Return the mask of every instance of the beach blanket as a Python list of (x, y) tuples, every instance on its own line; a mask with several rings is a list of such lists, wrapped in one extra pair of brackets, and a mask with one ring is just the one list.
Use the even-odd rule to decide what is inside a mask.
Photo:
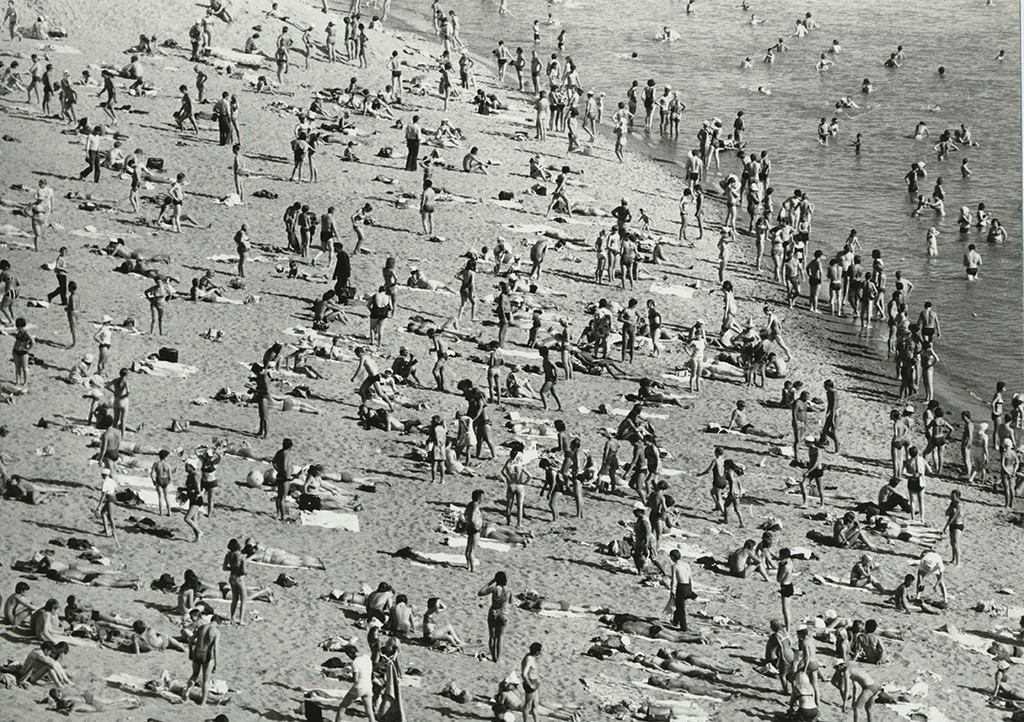
[[(507, 552), (512, 549), (512, 545), (494, 540), (480, 538), (478, 541), (478, 547), (500, 552)], [(467, 545), (467, 539), (462, 536), (446, 536), (442, 542), (446, 546), (453, 548), (465, 548)]]
[(933, 706), (929, 706), (918, 703), (909, 702), (907, 703), (897, 703), (884, 705), (886, 707), (905, 719), (915, 722), (953, 722), (949, 717)]
[(208, 55), (218, 58), (240, 65), (255, 67), (263, 67), (267, 60), (267, 58), (261, 55), (241, 52), (226, 48), (220, 47), (211, 47), (207, 49)]
[[(147, 507), (158, 509), (158, 494), (152, 480), (146, 477), (137, 477), (118, 474), (115, 478), (118, 484), (129, 487)], [(187, 510), (178, 501), (173, 489), (169, 489), (167, 497), (172, 510)]]
[[(117, 673), (105, 677), (104, 681), (111, 685), (135, 691), (142, 691), (151, 680), (150, 678), (133, 675), (126, 673)], [(210, 691), (222, 695), (226, 695), (229, 691), (227, 683), (222, 680), (210, 680)]]
[(987, 654), (991, 644), (990, 640), (970, 634), (958, 631), (950, 632), (935, 630), (934, 633), (952, 640), (967, 650), (978, 653)]
[[(461, 567), (465, 567), (466, 563), (464, 555), (460, 554), (429, 552), (416, 552), (421, 556), (438, 565)], [(412, 561), (412, 565), (423, 567), (431, 567), (431, 564), (416, 561)]]
[(135, 372), (154, 376), (180, 378), (186, 378), (191, 375), (198, 373), (198, 368), (194, 366), (179, 363), (163, 361), (156, 358), (134, 363), (132, 369)]
[(300, 511), (300, 518), (301, 526), (314, 526), (329, 529), (339, 529), (351, 532), (360, 532), (360, 527), (358, 517), (355, 513), (327, 510), (317, 510), (313, 511)]
[(679, 539), (675, 539), (663, 536), (660, 541), (659, 550), (662, 552), (667, 553), (673, 549), (677, 549), (683, 558), (695, 559), (706, 556), (710, 556), (711, 552), (701, 546), (683, 541)]
[(533, 360), (540, 360), (540, 355), (538, 351), (531, 349), (501, 348), (501, 354), (513, 355)]
[(649, 288), (649, 293), (654, 293), (662, 295), (667, 295), (685, 299), (692, 298), (697, 290), (688, 286), (677, 284), (670, 284), (654, 281)]

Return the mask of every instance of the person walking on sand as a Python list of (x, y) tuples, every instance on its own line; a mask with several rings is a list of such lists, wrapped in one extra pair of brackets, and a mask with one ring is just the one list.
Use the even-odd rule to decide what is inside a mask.
[(686, 608), (686, 602), (696, 596), (693, 592), (690, 566), (682, 557), (679, 549), (672, 549), (669, 554), (672, 564), (670, 576), (669, 603), (673, 607), (672, 624), (683, 631), (688, 631)]
[(830, 439), (835, 445), (834, 452), (838, 454), (840, 449), (838, 437), (839, 406), (838, 399), (838, 391), (833, 380), (829, 379), (824, 382), (824, 387), (826, 394), (826, 410), (821, 433), (817, 442), (818, 445), (824, 447)]
[(351, 661), (353, 683), (346, 695), (341, 701), (335, 717), (335, 722), (341, 722), (349, 706), (356, 702), (361, 702), (369, 722), (377, 722), (374, 711), (372, 678), (373, 672), (373, 664), (369, 654), (360, 654), (358, 649), (353, 645), (348, 645), (341, 650)]
[(193, 542), (198, 542), (202, 536), (202, 532), (199, 527), (198, 521), (204, 505), (204, 495), (201, 487), (200, 478), (197, 468), (197, 462), (193, 459), (187, 459), (184, 464), (186, 474), (185, 493), (188, 502), (188, 506), (183, 522), (192, 530), (194, 535)]

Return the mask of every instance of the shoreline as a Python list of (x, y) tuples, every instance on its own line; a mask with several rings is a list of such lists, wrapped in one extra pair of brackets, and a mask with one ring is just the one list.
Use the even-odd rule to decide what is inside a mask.
[[(525, 525), (537, 537), (526, 547), (484, 552), (480, 573), (413, 566), (390, 555), (403, 546), (448, 553), (437, 523), (444, 507), (465, 504), (473, 488), (485, 489), (487, 519), (503, 522), (504, 484), (496, 479), (501, 460), (474, 462), (474, 477), (452, 476), (441, 486), (426, 483), (430, 472), (407, 457), (418, 438), (356, 427), (352, 360), (317, 363), (326, 380), (284, 379), (276, 389), (307, 383), (322, 396), (319, 415), (273, 412), (270, 441), (253, 438), (254, 408), (208, 401), (221, 388), (242, 389), (245, 369), (273, 341), (288, 341), (280, 329), (307, 323), (309, 305), (330, 283), (289, 280), (273, 268), (284, 240), (280, 214), (292, 201), (308, 202), (318, 212), (336, 204), (346, 247), (352, 248), (347, 216), (370, 199), (379, 224), (366, 229), (369, 254), (352, 257), (353, 281), (361, 293), (376, 287), (385, 256), (397, 257), (400, 284), (410, 264), (447, 283), (464, 253), (503, 236), (524, 259), (538, 234), (515, 229), (542, 223), (546, 198), (524, 192), (534, 182), (520, 177), (533, 151), (558, 163), (565, 135), (541, 143), (508, 139), (530, 113), (515, 90), (501, 89), (512, 109), (489, 118), (476, 115), (463, 96), (441, 112), (433, 71), (423, 71), (427, 96), (407, 95), (411, 107), (395, 113), (403, 121), (418, 112), (432, 129), (445, 114), (467, 133), (464, 146), (440, 151), (453, 164), (474, 144), (502, 164), (485, 177), (438, 169), (439, 184), (477, 203), (439, 203), (435, 224), (445, 243), (427, 243), (415, 212), (397, 207), (401, 193), (418, 192), (420, 175), (403, 171), (404, 142), (389, 120), (356, 115), (359, 163), (340, 163), (340, 146), (321, 146), (319, 184), (288, 184), (287, 148), (295, 118), (272, 101), (305, 108), (312, 92), (356, 75), (369, 88), (383, 86), (390, 50), (409, 51), (412, 62), (440, 51), (427, 19), (402, 6), (400, 43), (392, 26), (372, 35), (370, 70), (314, 64), (307, 74), (298, 57), (287, 86), (296, 96), (260, 96), (209, 68), (211, 96), (225, 89), (240, 94), (247, 161), (268, 171), (247, 190), (270, 189), (280, 197), (230, 208), (212, 203), (230, 189), (230, 153), (216, 146), (216, 129), (204, 123), (199, 137), (177, 133), (167, 119), (177, 103), (170, 89), (189, 79), (192, 64), (175, 52), (150, 62), (163, 94), (130, 101), (150, 115), (123, 121), (136, 143), (190, 174), (188, 209), (215, 222), (213, 230), (172, 234), (132, 225), (124, 210), (127, 185), (105, 172), (101, 192), (118, 199), (120, 210), (110, 214), (85, 212), (63, 198), (65, 191), (94, 188), (64, 180), (78, 169), (80, 147), (67, 147), (55, 124), (10, 114), (11, 131), (25, 142), (10, 146), (11, 181), (27, 184), (46, 173), (57, 190), (59, 223), (42, 253), (4, 251), (20, 271), (25, 299), (46, 296), (53, 274), (38, 267), (62, 242), (72, 250), (74, 276), (89, 282), (82, 343), (64, 350), (67, 331), (58, 309), (24, 309), (41, 341), (32, 391), (11, 407), (13, 472), (64, 487), (66, 502), (39, 507), (0, 503), (0, 525), (19, 532), (9, 543), (9, 561), (32, 555), (56, 536), (85, 535), (115, 562), (142, 578), (141, 592), (31, 580), (33, 601), (75, 594), (93, 607), (143, 619), (167, 631), (174, 623), (155, 608), (173, 598), (150, 590), (148, 580), (192, 567), (205, 579), (218, 578), (227, 539), (249, 535), (279, 548), (324, 556), (328, 570), (293, 570), (298, 586), (278, 589), (252, 625), (223, 627), (224, 660), (218, 672), (240, 693), (225, 713), (246, 721), (295, 711), (300, 688), (344, 684), (321, 677), (320, 664), (333, 654), (315, 646), (327, 636), (356, 636), (361, 647), (366, 633), (318, 598), (332, 589), (354, 590), (387, 579), (422, 612), (427, 597), (444, 597), (447, 618), (467, 642), (466, 652), (443, 655), (412, 644), (402, 646), (402, 664), (423, 670), (421, 687), (403, 689), (410, 720), (431, 722), (480, 711), (438, 696), (446, 682), (490, 695), (533, 640), (543, 640), (546, 699), (582, 707), (587, 722), (613, 718), (596, 707), (608, 701), (577, 680), (622, 680), (619, 698), (653, 698), (632, 684), (651, 672), (586, 656), (590, 638), (606, 630), (593, 617), (559, 619), (513, 609), (504, 660), (497, 665), (473, 656), (486, 649), (486, 608), (475, 592), (497, 570), (507, 571), (515, 593), (531, 588), (556, 600), (659, 616), (666, 592), (644, 586), (593, 547), (622, 537), (633, 499), (588, 493), (585, 519), (572, 518), (572, 498), (562, 499), (557, 522), (531, 488)], [(130, 426), (144, 419), (147, 427), (132, 439), (188, 450), (216, 435), (246, 444), (267, 458), (286, 436), (296, 441), (295, 456), (387, 482), (362, 495), (358, 534), (275, 521), (271, 495), (243, 486), (248, 472), (267, 468), (234, 456), (225, 458), (217, 507), (200, 544), (189, 544), (179, 517), (161, 523), (175, 533), (170, 541), (129, 534), (120, 546), (98, 536), (90, 513), (99, 484), (82, 437), (32, 426), (41, 415), (83, 410), (79, 390), (49, 380), (94, 348), (90, 320), (131, 315), (145, 328), (147, 280), (111, 273), (112, 259), (83, 252), (84, 238), (70, 233), (89, 224), (140, 247), (169, 253), (183, 286), (205, 266), (225, 283), (234, 269), (206, 259), (233, 250), (232, 234), (243, 221), (271, 261), (249, 265), (245, 292), (264, 294), (259, 305), (214, 307), (177, 300), (169, 304), (167, 336), (116, 334), (115, 368), (171, 345), (200, 370), (187, 381), (134, 375)], [(778, 399), (778, 380), (759, 390), (711, 380), (687, 406), (650, 409), (666, 458), (682, 531), (720, 560), (770, 516), (781, 524), (780, 545), (807, 545), (806, 531), (826, 529), (781, 487), (796, 472), (771, 444), (749, 436), (703, 434), (705, 425), (725, 421), (737, 400), (746, 400), (754, 423), (788, 435), (788, 412), (770, 411), (754, 401)], [(959, 687), (990, 684), (988, 662), (963, 668), (962, 648), (930, 632), (942, 623), (980, 624), (969, 606), (1016, 574), (1017, 559), (988, 552), (1020, 541), (976, 489), (965, 489), (972, 501), (967, 556), (976, 567), (950, 570), (947, 581), (957, 605), (944, 617), (908, 617), (868, 607), (852, 591), (811, 584), (811, 574), (846, 575), (859, 552), (815, 546), (822, 559), (800, 565), (798, 619), (810, 618), (830, 607), (852, 617), (874, 616), (909, 635), (878, 674), (886, 684), (910, 683), (905, 671), (929, 667), (941, 674), (928, 700), (955, 719), (996, 720), (998, 714)], [(739, 289), (740, 317), (758, 318), (765, 299), (781, 310), (794, 357), (789, 379), (802, 379), (814, 396), (827, 376), (838, 379), (844, 395), (843, 457), (826, 454), (830, 513), (878, 493), (888, 445), (887, 402), (873, 398), (875, 358), (833, 350), (847, 340), (805, 314), (787, 314), (777, 284), (751, 275), (750, 255), (739, 252), (730, 271)], [(549, 250), (541, 283), (552, 290), (544, 327), (565, 314), (576, 337), (586, 319), (586, 301), (656, 298), (669, 328), (684, 327), (702, 316), (715, 329), (722, 310), (715, 279), (715, 231), (708, 227), (695, 248), (671, 247), (678, 268), (641, 264), (645, 277), (632, 292), (591, 282), (593, 253), (584, 245)], [(715, 641), (699, 651), (719, 663), (737, 665), (740, 654), (760, 656), (768, 617), (778, 616), (777, 586), (712, 574), (694, 566), (694, 578), (710, 591), (694, 604), (701, 613), (735, 619), (739, 626), (695, 620)], [(571, 189), (605, 211), (641, 188), (675, 188), (679, 180), (663, 165), (627, 144), (625, 165), (613, 162), (605, 127), (593, 157), (572, 155), (564, 162), (586, 172)], [(567, 424), (591, 452), (600, 455), (600, 429), (619, 420), (577, 409), (624, 405), (637, 384), (578, 373), (560, 386)], [(459, 296), (401, 289), (379, 362), (385, 367), (403, 345), (420, 358), (420, 377), (430, 383), (427, 339), (402, 330), (414, 314), (443, 320), (454, 314)], [(116, 672), (188, 674), (188, 660), (169, 651), (134, 657), (100, 648), (72, 652), (68, 663), (82, 689), (106, 689), (102, 677)], [(710, 511), (707, 478), (694, 478), (718, 444), (747, 466), (744, 531), (721, 525)], [(743, 665), (733, 700), (698, 703), (713, 719), (736, 719), (751, 709), (766, 716), (785, 705), (774, 684)], [(398, 418), (450, 418), (465, 405), (456, 394), (409, 388), (405, 394), (424, 408), (399, 408)], [(62, 68), (109, 60), (132, 36), (91, 38), (70, 22), (72, 46), (86, 42), (82, 56), (58, 56)], [(485, 378), (477, 344), (451, 339), (450, 381)], [(235, 27), (218, 26), (234, 48), (257, 21), (270, 27), (262, 41), (269, 45), (277, 29), (261, 18), (263, 3), (241, 1)], [(920, 550), (912, 544), (880, 540), (885, 579), (898, 579)], [(507, 444), (509, 412), (554, 418), (534, 401), (491, 406), (494, 442)], [(657, 361), (639, 350), (630, 374), (655, 378), (683, 358), (676, 340)], [(184, 16), (142, 1), (159, 37), (185, 38)], [(354, 303), (349, 321), (334, 324), (345, 350), (365, 342), (365, 310)], [(667, 233), (674, 233), (675, 201), (655, 193), (640, 202)], [(613, 222), (603, 216), (549, 224), (592, 243), (598, 229)], [(185, 722), (201, 713), (145, 697), (143, 715)], [(25, 720), (39, 714), (37, 689), (10, 695), (11, 715)], [(690, 298), (653, 295), (651, 281), (700, 285)], [(929, 522), (942, 524), (938, 498), (954, 486), (938, 479), (928, 489)], [(490, 305), (481, 298), (471, 330), (493, 340)], [(84, 0), (72, 14), (101, 26), (102, 12)], [(21, 578), (7, 565), (0, 570), (0, 592), (7, 595)], [(477, 57), (479, 87), (494, 85), (493, 66)], [(280, 569), (252, 568), (252, 583), (271, 585)], [(523, 203), (510, 209), (490, 200), (509, 188)], [(225, 332), (225, 344), (198, 339), (212, 323)], [(498, 279), (481, 271), (478, 295), (491, 294)], [(717, 201), (706, 206), (707, 225), (723, 218)], [(524, 352), (525, 330), (512, 329), (513, 351)], [(166, 430), (179, 417), (194, 422), (187, 433)], [(823, 693), (829, 718), (839, 713), (833, 691)], [(153, 513), (117, 507), (115, 520)], [(637, 649), (652, 653), (661, 644), (638, 638)], [(388, 144), (395, 149), (390, 161), (374, 154)], [(303, 5), (304, 17), (329, 18)]]

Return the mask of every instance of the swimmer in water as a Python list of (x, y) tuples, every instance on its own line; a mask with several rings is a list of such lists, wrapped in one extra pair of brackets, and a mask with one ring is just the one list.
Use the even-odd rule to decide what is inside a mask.
[(997, 61), (1001, 62), (1005, 60), (1006, 58), (1006, 51), (1001, 49), (995, 59)]
[(663, 34), (660, 40), (664, 42), (672, 42), (675, 40), (676, 34), (672, 29), (667, 26), (663, 27)]
[(938, 257), (938, 241), (939, 231), (933, 226), (928, 229), (926, 236), (926, 241), (927, 255), (930, 257)]
[(766, 86), (758, 86), (757, 91), (758, 92), (765, 95), (771, 95), (772, 91)]
[(869, 78), (865, 78), (862, 83), (861, 93), (865, 94), (869, 94), (873, 91), (873, 87), (872, 83)]
[(740, 67), (742, 69), (748, 69), (752, 67), (752, 59), (748, 56), (741, 62)]
[(773, 64), (775, 57), (775, 52), (773, 47), (769, 47), (766, 51), (766, 53), (762, 63), (767, 64)]
[(832, 41), (832, 45), (829, 52), (833, 54), (839, 54), (841, 51), (841, 46), (837, 38)]
[(902, 67), (897, 60), (897, 53), (892, 53), (889, 59), (884, 62), (884, 67), (894, 69)]
[(820, 72), (829, 70), (835, 63), (827, 58), (825, 53), (821, 53), (820, 58), (815, 67)]
[(968, 167), (968, 158), (964, 158), (961, 165), (960, 169), (962, 177), (965, 179), (969, 178), (973, 174), (972, 170)]
[(861, 133), (857, 133), (855, 138), (851, 144), (855, 150), (855, 154), (860, 154), (862, 145), (862, 137)]
[(930, 137), (930, 132), (925, 122), (920, 120), (915, 129), (914, 134), (914, 140), (921, 140), (927, 137)]
[(751, 14), (749, 21), (750, 26), (757, 26), (766, 23), (766, 19), (757, 18), (756, 14)]
[(819, 144), (826, 146), (828, 145), (829, 133), (829, 127), (826, 118), (822, 117), (817, 127), (818, 139)]

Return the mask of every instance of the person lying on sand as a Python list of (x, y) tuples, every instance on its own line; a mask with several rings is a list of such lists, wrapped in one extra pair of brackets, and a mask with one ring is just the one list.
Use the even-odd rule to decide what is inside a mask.
[(687, 677), (679, 676), (670, 677), (662, 676), (651, 676), (647, 681), (648, 685), (661, 689), (686, 692), (690, 694), (714, 698), (723, 701), (729, 701), (734, 695), (722, 691), (707, 683)]
[(138, 697), (130, 695), (114, 698), (101, 698), (88, 691), (74, 692), (55, 687), (49, 691), (46, 697), (38, 701), (38, 704), (46, 704), (47, 708), (66, 716), (72, 713), (102, 713), (114, 710), (129, 710), (136, 709), (142, 704)]
[(132, 652), (136, 654), (157, 651), (171, 650), (185, 652), (186, 648), (183, 644), (171, 637), (149, 627), (141, 620), (137, 620), (133, 623)]
[(139, 251), (128, 248), (125, 244), (123, 239), (118, 239), (112, 241), (105, 247), (97, 252), (118, 258), (136, 260), (154, 263), (170, 263), (171, 259), (169, 255), (165, 254), (146, 255)]
[(275, 548), (266, 546), (250, 538), (246, 538), (242, 551), (249, 561), (279, 566), (298, 568), (325, 569), (323, 561), (317, 557), (309, 555), (299, 555)]
[[(518, 691), (520, 685), (519, 676), (513, 671), (498, 683), (498, 690), (491, 702), (491, 709), (495, 719), (500, 722), (515, 722), (519, 713), (525, 714), (525, 701)], [(570, 722), (581, 722), (585, 718), (582, 711), (558, 704), (550, 702), (546, 705), (537, 703), (532, 708), (537, 717)], [(458, 690), (453, 691), (458, 695)]]
[(639, 617), (629, 614), (615, 614), (601, 617), (600, 621), (609, 625), (617, 631), (632, 635), (678, 643), (687, 643), (704, 644), (707, 640), (702, 632), (685, 632), (665, 626), (652, 620)]

